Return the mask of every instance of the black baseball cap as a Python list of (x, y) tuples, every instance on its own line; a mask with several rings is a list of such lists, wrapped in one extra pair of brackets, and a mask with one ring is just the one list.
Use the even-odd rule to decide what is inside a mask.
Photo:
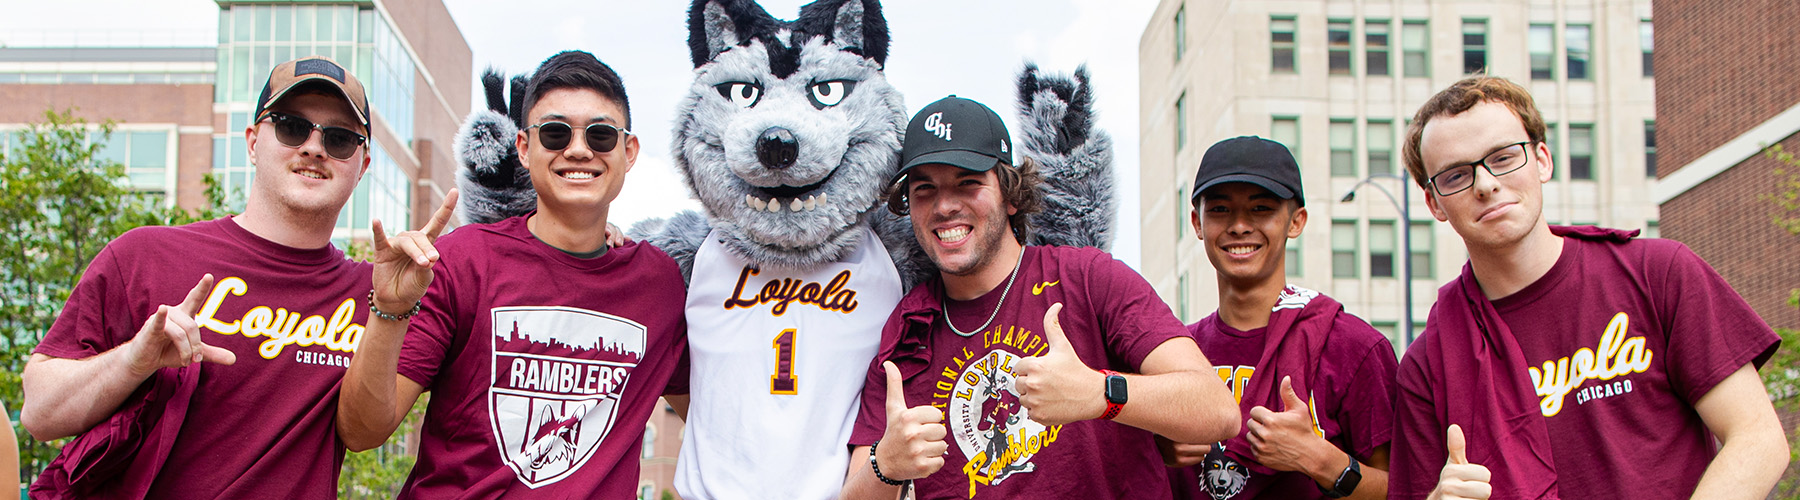
[(281, 99), (294, 89), (306, 86), (319, 86), (330, 89), (350, 104), (367, 134), (370, 123), (369, 108), (364, 87), (356, 78), (341, 66), (325, 56), (310, 56), (282, 63), (273, 68), (257, 101), (254, 117), (259, 120), (269, 105)]
[(1006, 126), (998, 115), (988, 107), (975, 101), (951, 95), (926, 106), (913, 116), (907, 127), (901, 153), (901, 167), (894, 177), (896, 181), (915, 166), (929, 164), (945, 164), (979, 172), (988, 171), (1001, 162), (1013, 165), (1012, 144)]
[(1195, 178), (1190, 204), (1198, 203), (1203, 192), (1220, 184), (1236, 182), (1250, 183), (1265, 188), (1280, 198), (1296, 200), (1300, 206), (1305, 206), (1298, 164), (1290, 151), (1280, 143), (1254, 136), (1240, 136), (1215, 143), (1204, 154)]

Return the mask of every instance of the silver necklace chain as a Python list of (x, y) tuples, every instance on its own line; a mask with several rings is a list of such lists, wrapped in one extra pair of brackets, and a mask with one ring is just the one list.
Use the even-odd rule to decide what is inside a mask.
[(958, 328), (952, 323), (948, 310), (948, 300), (946, 300), (943, 309), (943, 315), (947, 325), (957, 334), (963, 337), (970, 337), (985, 330), (994, 320), (1003, 306), (1008, 295), (1022, 267), (1024, 247), (1022, 247), (1014, 269), (1006, 284), (998, 303), (986, 322), (976, 329), (966, 332)]

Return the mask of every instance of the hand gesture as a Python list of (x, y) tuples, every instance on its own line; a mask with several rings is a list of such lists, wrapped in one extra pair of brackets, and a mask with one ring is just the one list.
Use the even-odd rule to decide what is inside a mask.
[(604, 245), (608, 248), (615, 248), (634, 241), (615, 225), (609, 222), (606, 225), (606, 231)]
[(1105, 376), (1085, 364), (1074, 350), (1060, 326), (1059, 314), (1062, 308), (1061, 302), (1051, 306), (1045, 314), (1044, 333), (1047, 343), (1047, 351), (1041, 356), (1022, 359), (1014, 366), (1015, 389), (1030, 418), (1045, 425), (1057, 425), (1099, 417), (1107, 407), (1104, 396)]
[(423, 296), (432, 279), (432, 267), (439, 258), (434, 242), (453, 216), (458, 190), (452, 189), (446, 196), (443, 203), (421, 230), (403, 232), (389, 239), (379, 219), (372, 222), (375, 258), (373, 274), (374, 306), (389, 314), (400, 314), (411, 309)]
[(1310, 457), (1326, 456), (1336, 451), (1335, 447), (1315, 433), (1313, 420), (1307, 403), (1296, 394), (1291, 383), (1291, 377), (1283, 377), (1280, 383), (1283, 411), (1275, 412), (1263, 406), (1253, 407), (1250, 412), (1250, 419), (1246, 424), (1254, 458), (1263, 465), (1279, 471), (1303, 471)]
[(214, 284), (214, 276), (206, 273), (180, 304), (174, 306), (162, 305), (146, 321), (138, 333), (127, 343), (131, 372), (146, 377), (164, 367), (182, 367), (197, 362), (205, 361), (226, 365), (235, 364), (235, 354), (228, 350), (203, 343), (197, 322), (191, 317), (201, 306)]
[(1154, 437), (1165, 465), (1169, 467), (1185, 467), (1197, 465), (1203, 462), (1206, 456), (1212, 449), (1211, 444), (1198, 444), (1178, 443), (1160, 435), (1155, 435)]
[(885, 360), (883, 364), (887, 380), (886, 412), (887, 418), (886, 432), (876, 447), (877, 463), (883, 476), (895, 480), (922, 479), (943, 467), (947, 448), (945, 440), (947, 430), (943, 423), (943, 412), (929, 405), (908, 408), (904, 396), (903, 380), (895, 364)]
[(1478, 464), (1470, 464), (1466, 455), (1466, 441), (1460, 425), (1452, 424), (1448, 429), (1446, 439), (1448, 455), (1446, 464), (1441, 473), (1437, 487), (1430, 495), (1430, 500), (1460, 500), (1464, 499), (1481, 500), (1489, 498), (1492, 491), (1490, 483), (1491, 473), (1486, 467)]

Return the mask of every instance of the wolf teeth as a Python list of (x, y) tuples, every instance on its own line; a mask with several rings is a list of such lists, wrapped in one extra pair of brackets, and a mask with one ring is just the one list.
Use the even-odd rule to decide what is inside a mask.
[(754, 210), (759, 211), (766, 209), (767, 202), (763, 200), (756, 198), (752, 195), (746, 194), (747, 205)]
[(803, 211), (804, 205), (800, 199), (797, 198), (792, 200), (790, 207), (792, 211), (797, 213)]
[(817, 206), (817, 201), (815, 197), (811, 197), (809, 196), (804, 204), (804, 209), (809, 212), (815, 210)]
[(769, 212), (774, 213), (779, 213), (781, 208), (781, 203), (777, 200), (771, 199), (767, 206)]
[(813, 211), (828, 204), (828, 196), (824, 194), (808, 197), (804, 199), (795, 198), (785, 204), (778, 199), (763, 200), (751, 194), (745, 194), (746, 206), (755, 211), (767, 211), (771, 213), (780, 213), (784, 205), (794, 213)]

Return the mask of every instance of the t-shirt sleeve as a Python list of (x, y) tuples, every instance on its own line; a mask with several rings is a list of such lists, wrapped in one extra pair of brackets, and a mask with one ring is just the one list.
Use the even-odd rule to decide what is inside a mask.
[(899, 341), (901, 330), (905, 324), (904, 318), (897, 312), (890, 316), (883, 328), (878, 355), (873, 358), (865, 374), (865, 381), (861, 394), (861, 401), (851, 436), (848, 442), (849, 446), (861, 446), (872, 445), (885, 434), (887, 381), (883, 362), (891, 357)]
[(1656, 299), (1657, 313), (1668, 339), (1668, 347), (1660, 354), (1668, 356), (1667, 364), (1673, 389), (1689, 404), (1694, 404), (1720, 382), (1746, 364), (1762, 365), (1780, 344), (1780, 338), (1715, 270), (1686, 246), (1677, 243), (1668, 246), (1666, 257), (1650, 256), (1651, 262), (1662, 261), (1667, 264), (1647, 264), (1646, 269), (1666, 269), (1663, 278), (1655, 289), (1660, 292)]
[[(1394, 388), (1397, 365), (1391, 345), (1384, 341), (1371, 344), (1357, 364), (1340, 400), (1339, 414), (1333, 417), (1340, 425), (1340, 429), (1348, 435), (1351, 451), (1360, 459), (1367, 460), (1377, 447), (1390, 444), (1394, 432), (1395, 392)], [(1357, 319), (1358, 327), (1369, 329), (1371, 334), (1380, 335)]]
[(682, 337), (677, 350), (677, 356), (676, 365), (663, 392), (664, 395), (688, 395), (690, 391), (690, 365), (689, 350), (687, 346), (687, 326), (684, 318), (674, 331)]
[(1187, 329), (1143, 277), (1123, 263), (1102, 252), (1096, 252), (1096, 256), (1090, 264), (1088, 275), (1088, 290), (1099, 309), (1096, 313), (1099, 318), (1108, 351), (1128, 363), (1132, 373), (1141, 372), (1142, 362), (1153, 351), (1167, 341), (1178, 338), (1192, 339)]
[(398, 359), (397, 372), (419, 384), (428, 391), (432, 390), (436, 376), (444, 364), (452, 347), (454, 332), (473, 327), (467, 321), (467, 311), (474, 308), (471, 290), (458, 295), (458, 270), (463, 267), (450, 262), (441, 262), (434, 274), (434, 278), (422, 300), (420, 312), (411, 320)]
[(106, 352), (130, 339), (142, 325), (144, 318), (134, 318), (127, 290), (129, 286), (121, 275), (114, 245), (109, 245), (101, 250), (84, 272), (52, 326), (33, 352), (56, 358), (71, 359), (83, 359)]
[(1447, 455), (1444, 444), (1446, 426), (1438, 421), (1432, 406), (1430, 381), (1422, 359), (1423, 341), (1415, 343), (1398, 366), (1397, 372), (1392, 441), (1390, 449), (1389, 499), (1424, 499), (1434, 489)]

